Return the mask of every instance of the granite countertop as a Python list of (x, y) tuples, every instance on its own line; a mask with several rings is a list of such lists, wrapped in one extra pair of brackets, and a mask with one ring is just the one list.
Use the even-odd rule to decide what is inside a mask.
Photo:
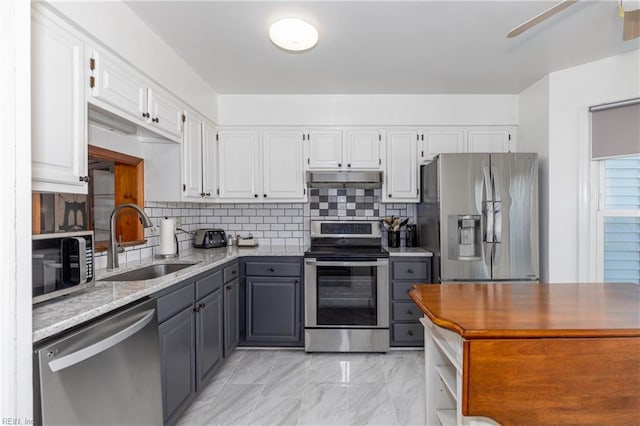
[[(34, 343), (78, 325), (164, 289), (184, 280), (238, 258), (252, 256), (304, 256), (304, 246), (261, 246), (250, 248), (246, 247), (238, 248), (194, 249), (178, 258), (166, 260), (149, 260), (131, 265), (125, 265), (117, 270), (96, 270), (95, 285), (91, 287), (52, 301), (33, 306), (33, 326), (32, 339)], [(107, 281), (108, 277), (150, 265), (162, 263), (197, 263), (192, 266), (154, 279), (135, 281)]]
[(386, 249), (389, 251), (389, 255), (395, 257), (395, 256), (416, 257), (424, 256), (425, 257), (432, 257), (433, 253), (425, 249), (418, 247), (406, 247), (392, 248), (390, 247)]

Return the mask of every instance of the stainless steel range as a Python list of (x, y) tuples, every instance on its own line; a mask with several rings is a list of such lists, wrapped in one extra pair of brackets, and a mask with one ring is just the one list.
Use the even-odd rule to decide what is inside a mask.
[(381, 224), (377, 221), (311, 221), (311, 245), (305, 256), (305, 351), (310, 352), (387, 352), (389, 348), (389, 254), (381, 245)]

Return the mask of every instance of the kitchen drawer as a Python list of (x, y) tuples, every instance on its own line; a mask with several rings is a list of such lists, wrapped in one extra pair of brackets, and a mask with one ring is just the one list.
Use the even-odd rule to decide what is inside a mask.
[(246, 276), (269, 276), (292, 277), (297, 277), (301, 275), (301, 268), (299, 263), (277, 263), (255, 262), (247, 262), (245, 272)]
[(396, 342), (412, 342), (418, 343), (423, 342), (424, 338), (424, 328), (419, 322), (414, 324), (413, 323), (403, 324), (396, 323), (392, 324), (392, 340)]
[(412, 282), (392, 282), (392, 300), (411, 300), (408, 293), (412, 288), (413, 284)]
[(223, 272), (224, 278), (224, 283), (227, 283), (231, 281), (239, 276), (239, 267), (237, 262), (234, 264), (224, 268)]
[(422, 311), (413, 303), (401, 302), (392, 302), (392, 319), (395, 321), (418, 321), (423, 315)]
[(206, 276), (196, 281), (196, 301), (210, 294), (221, 287), (223, 278), (222, 271), (218, 271), (214, 273)]
[(160, 323), (194, 303), (194, 298), (195, 284), (190, 284), (182, 288), (157, 299), (157, 305), (158, 323)]
[(427, 261), (422, 262), (414, 261), (409, 262), (407, 261), (394, 261), (392, 264), (392, 278), (395, 280), (412, 280), (415, 282), (426, 281), (428, 273), (428, 265)]

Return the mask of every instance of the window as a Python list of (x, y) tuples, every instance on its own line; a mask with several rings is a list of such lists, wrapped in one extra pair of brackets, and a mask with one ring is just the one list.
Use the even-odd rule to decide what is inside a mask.
[(629, 282), (640, 283), (640, 156), (608, 159), (599, 162), (599, 173), (600, 193), (597, 220), (597, 228), (598, 242), (597, 246), (598, 268), (598, 280), (606, 282)]

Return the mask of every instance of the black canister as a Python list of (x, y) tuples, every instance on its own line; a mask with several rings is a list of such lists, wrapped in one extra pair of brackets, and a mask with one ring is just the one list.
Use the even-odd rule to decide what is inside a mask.
[(395, 231), (389, 230), (388, 233), (388, 247), (395, 248), (399, 248), (400, 246), (400, 231)]
[(406, 226), (405, 245), (407, 247), (417, 247), (418, 244), (417, 239), (417, 225), (415, 224), (410, 224)]

